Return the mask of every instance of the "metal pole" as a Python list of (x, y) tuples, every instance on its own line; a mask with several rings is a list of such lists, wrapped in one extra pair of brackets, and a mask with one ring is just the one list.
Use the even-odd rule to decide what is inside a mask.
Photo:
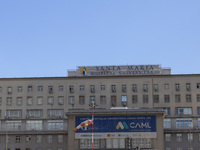
[(92, 150), (93, 150), (94, 139), (93, 136), (94, 132), (93, 134), (94, 127), (93, 129), (94, 119), (94, 101), (92, 101)]
[(7, 130), (6, 132), (6, 150), (7, 150)]

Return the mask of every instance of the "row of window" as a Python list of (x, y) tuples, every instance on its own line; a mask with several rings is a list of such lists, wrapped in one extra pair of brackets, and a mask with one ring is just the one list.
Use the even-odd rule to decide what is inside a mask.
[[(50, 147), (44, 149), (42, 148), (35, 148), (35, 150), (51, 150), (55, 150), (53, 148), (48, 148)], [(18, 148), (13, 149), (16, 150), (34, 150), (33, 148), (24, 148), (26, 149)], [(56, 150), (63, 150), (63, 148), (57, 148)], [(12, 150), (9, 148), (7, 148), (7, 150)]]
[[(24, 129), (29, 131), (32, 130), (44, 130), (43, 123), (43, 121), (41, 120), (27, 120), (26, 123), (25, 128), (27, 129)], [(16, 131), (23, 130), (22, 126), (22, 122), (21, 120), (15, 121), (5, 121), (5, 130), (8, 131)], [(63, 130), (64, 128), (64, 124), (63, 120), (47, 120), (47, 130)]]
[[(176, 135), (176, 141), (179, 142), (183, 142), (183, 138), (187, 139), (188, 142), (190, 142), (194, 141), (194, 137), (193, 133), (183, 134), (179, 133), (177, 134)], [(172, 135), (170, 134), (165, 134), (165, 142), (171, 142), (172, 140)], [(200, 132), (198, 135), (198, 139), (195, 140), (200, 141)], [(183, 137), (183, 136), (187, 136), (188, 137)]]
[[(148, 92), (149, 85), (147, 84), (143, 84), (142, 90), (145, 92)], [(158, 84), (154, 84), (153, 87), (154, 92), (158, 92), (159, 90), (159, 86)], [(190, 83), (186, 83), (185, 87), (187, 91), (190, 91), (191, 89), (191, 85)], [(137, 92), (138, 86), (137, 84), (133, 84), (132, 87), (132, 91)], [(121, 85), (121, 88), (122, 92), (126, 92), (127, 90), (127, 85)], [(10, 85), (7, 89), (8, 94), (12, 94), (13, 93), (13, 89)], [(54, 89), (54, 87), (52, 86), (48, 86), (48, 91), (49, 93), (53, 93)], [(69, 86), (69, 91), (70, 93), (74, 93), (74, 86), (72, 85)], [(93, 94), (95, 91), (95, 85), (90, 85), (90, 90)], [(180, 84), (176, 83), (178, 84), (175, 84), (175, 89), (176, 91), (180, 91)], [(116, 92), (116, 85), (111, 85), (111, 90), (112, 92)], [(27, 92), (32, 92), (33, 90), (33, 86), (28, 86), (27, 88)], [(23, 87), (22, 86), (18, 86), (17, 88), (17, 92), (21, 92), (23, 91)], [(37, 89), (38, 92), (43, 92), (43, 86), (38, 86)], [(80, 85), (79, 88), (80, 91), (84, 91), (85, 90), (85, 86), (84, 85)], [(105, 91), (106, 87), (105, 85), (100, 85), (100, 89), (101, 91)], [(63, 91), (64, 89), (65, 88), (61, 85), (59, 86), (58, 87), (58, 91)], [(164, 89), (167, 90), (170, 88), (169, 84), (164, 84)], [(200, 83), (197, 83), (196, 86), (197, 89), (200, 89)], [(0, 87), (0, 92), (2, 92), (2, 87)]]
[[(30, 135), (23, 136), (17, 135), (15, 137), (13, 136), (7, 135), (7, 142), (8, 144), (15, 141), (15, 144), (16, 143), (23, 143), (25, 141), (27, 143), (31, 143), (32, 141), (32, 136)], [(34, 143), (36, 142), (38, 144), (43, 143), (45, 140), (47, 144), (53, 143), (53, 135), (41, 136), (43, 135), (36, 135), (36, 141)], [(57, 135), (57, 142), (58, 144), (62, 144), (63, 142), (63, 135)], [(56, 140), (54, 135), (54, 141)], [(10, 140), (12, 139), (10, 138), (15, 138), (15, 140), (14, 139)]]
[[(193, 148), (194, 147), (188, 146), (188, 148), (183, 147), (185, 148), (179, 147), (175, 148), (177, 149), (173, 149), (170, 147), (165, 147), (165, 150), (198, 150)], [(197, 149), (200, 150), (200, 147)]]

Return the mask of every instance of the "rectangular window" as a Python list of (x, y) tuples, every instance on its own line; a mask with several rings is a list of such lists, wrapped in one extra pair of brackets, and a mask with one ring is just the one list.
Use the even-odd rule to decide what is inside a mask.
[(37, 97), (37, 105), (42, 105), (43, 103), (43, 97)]
[(171, 128), (171, 119), (164, 119), (163, 121), (163, 125), (164, 127), (162, 128), (167, 129)]
[(171, 134), (165, 134), (165, 142), (171, 142)]
[(186, 90), (188, 91), (192, 90), (191, 89), (190, 83), (186, 83)]
[(63, 143), (63, 135), (58, 135), (58, 143)]
[(127, 102), (127, 96), (122, 96), (121, 102), (122, 101), (123, 102)]
[(43, 110), (41, 109), (29, 109), (31, 110), (27, 110), (27, 118), (41, 118), (43, 115)]
[(111, 90), (112, 92), (116, 92), (116, 86), (115, 85), (111, 85)]
[(69, 96), (69, 99), (68, 104), (70, 105), (74, 105), (75, 104), (74, 97), (75, 96)]
[(7, 90), (7, 92), (8, 94), (12, 94), (12, 87), (8, 87)]
[(54, 97), (52, 96), (51, 96), (47, 98), (47, 104), (49, 105), (53, 105), (54, 101)]
[(176, 91), (180, 91), (180, 84), (175, 84), (175, 89)]
[(38, 92), (42, 92), (43, 90), (43, 86), (38, 86)]
[(175, 102), (177, 103), (181, 102), (181, 99), (180, 94), (176, 94), (175, 97)]
[(26, 143), (30, 143), (31, 141), (31, 135), (27, 135), (26, 138)]
[(159, 103), (159, 95), (155, 95), (153, 96), (154, 102), (155, 103)]
[(36, 138), (36, 143), (42, 143), (42, 135), (37, 135)]
[(90, 85), (90, 91), (91, 93), (95, 93), (95, 86), (94, 85)]
[(51, 95), (53, 92), (53, 86), (48, 86), (48, 91)]
[(22, 86), (18, 86), (17, 90), (18, 92), (22, 92)]
[(47, 122), (47, 126), (48, 130), (63, 130), (63, 120), (48, 120)]
[(58, 103), (59, 105), (63, 105), (64, 103), (64, 97), (63, 96), (59, 96), (58, 99)]
[(101, 85), (101, 91), (105, 91), (105, 85)]
[(42, 130), (42, 120), (28, 120), (26, 123), (26, 130)]
[(9, 131), (18, 131), (22, 129), (22, 121), (6, 121), (6, 130)]
[(200, 102), (200, 94), (197, 94), (197, 102)]
[(84, 85), (80, 85), (80, 91), (84, 91)]
[(197, 89), (200, 89), (200, 83), (197, 83)]
[(133, 84), (132, 87), (133, 92), (137, 92), (137, 85), (135, 84)]
[(70, 93), (74, 93), (74, 86), (72, 85), (70, 85), (69, 88)]
[(53, 136), (51, 135), (47, 135), (47, 143), (52, 143), (53, 140)]
[(154, 92), (158, 92), (158, 84), (154, 84)]
[(100, 103), (101, 105), (105, 105), (106, 103), (106, 96), (100, 96)]
[(194, 141), (193, 140), (193, 135), (194, 134), (190, 133), (188, 135), (188, 142)]
[(170, 101), (170, 95), (164, 95), (164, 101), (165, 103), (169, 103)]
[(22, 97), (17, 97), (16, 104), (16, 105), (21, 106), (23, 102), (23, 101)]
[(180, 107), (176, 108), (176, 115), (192, 115), (192, 108), (185, 108)]
[(33, 91), (33, 87), (32, 86), (28, 86), (28, 90), (27, 88), (28, 92), (32, 92)]
[(22, 110), (6, 110), (6, 118), (21, 118), (22, 116)]
[(146, 84), (143, 85), (143, 90), (144, 92), (148, 92), (148, 85)]
[(2, 98), (0, 96), (0, 107), (2, 104)]
[(138, 102), (138, 96), (136, 95), (132, 95), (132, 102), (133, 104), (137, 104)]
[(111, 96), (111, 103), (112, 107), (115, 107), (117, 103), (116, 96)]
[(164, 108), (161, 109), (166, 112), (166, 115), (170, 115), (170, 108), (168, 107)]
[(143, 103), (146, 103), (144, 104), (148, 103), (149, 99), (148, 101), (148, 95), (143, 95)]
[(49, 109), (47, 110), (48, 116), (48, 117), (55, 118), (63, 118), (64, 116), (64, 110), (62, 109)]
[(165, 90), (168, 90), (169, 88), (169, 84), (165, 84), (164, 87)]
[(198, 118), (198, 128), (200, 128), (200, 118)]
[(16, 136), (16, 143), (20, 143), (21, 138), (19, 137), (21, 136)]
[(186, 97), (186, 102), (192, 102), (191, 94), (187, 94)]
[(122, 92), (126, 92), (127, 91), (126, 86), (127, 85), (122, 85)]
[(6, 102), (7, 107), (8, 106), (12, 106), (12, 97), (7, 97)]
[(176, 119), (176, 128), (181, 129), (189, 129), (193, 128), (193, 124), (192, 119), (188, 118), (189, 119)]
[(59, 86), (59, 90), (61, 93), (64, 89), (64, 87), (63, 86)]
[(95, 96), (90, 96), (90, 99), (89, 104), (92, 104), (94, 102), (95, 104)]
[(176, 134), (177, 140), (177, 142), (182, 142), (182, 134)]
[(27, 97), (27, 105), (33, 105), (33, 97)]
[(84, 105), (85, 103), (85, 96), (79, 96), (79, 103), (80, 105)]

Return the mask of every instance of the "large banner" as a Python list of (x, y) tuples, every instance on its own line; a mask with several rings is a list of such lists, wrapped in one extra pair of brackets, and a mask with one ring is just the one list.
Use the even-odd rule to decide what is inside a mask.
[[(94, 138), (128, 138), (126, 137), (133, 138), (156, 138), (156, 116), (152, 115), (140, 115), (132, 116), (129, 115), (125, 116), (95, 116), (94, 119), (94, 123), (93, 128)], [(89, 125), (89, 126), (81, 128), (75, 133), (75, 138), (79, 139), (82, 138), (89, 138), (91, 137), (92, 129), (92, 125)], [(75, 125), (77, 126), (82, 122), (89, 119), (93, 119), (92, 118), (91, 116), (76, 116)]]

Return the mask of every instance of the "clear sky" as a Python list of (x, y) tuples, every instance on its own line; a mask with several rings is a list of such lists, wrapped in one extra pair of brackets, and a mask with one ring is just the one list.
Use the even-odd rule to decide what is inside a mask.
[(125, 65), (159, 64), (163, 67), (170, 67), (172, 70), (172, 74), (200, 74), (200, 5), (200, 0), (0, 0), (0, 77), (42, 77), (67, 76), (67, 69), (76, 69), (77, 66)]

